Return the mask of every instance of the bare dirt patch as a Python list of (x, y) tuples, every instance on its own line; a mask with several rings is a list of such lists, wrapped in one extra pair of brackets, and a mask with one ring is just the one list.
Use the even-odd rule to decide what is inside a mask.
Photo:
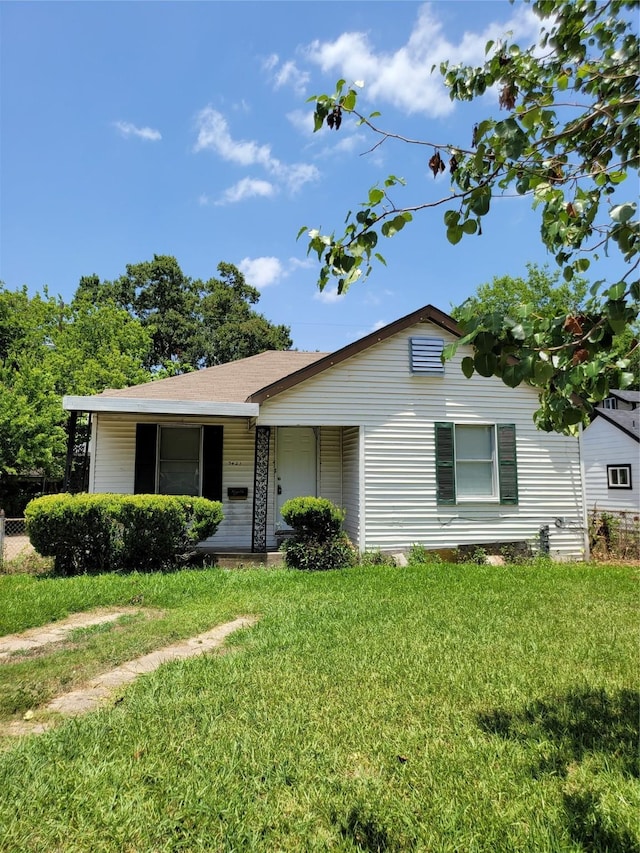
[[(249, 627), (257, 622), (257, 616), (241, 616), (229, 622), (219, 625), (207, 632), (149, 653), (93, 678), (85, 687), (60, 695), (39, 710), (47, 714), (53, 714), (70, 717), (87, 713), (106, 703), (117, 689), (133, 681), (141, 674), (152, 672), (163, 663), (192, 657), (219, 648), (229, 635), (240, 628)], [(0, 726), (0, 735), (16, 736), (41, 733), (53, 727), (57, 719), (34, 720), (32, 712), (28, 712), (23, 720), (15, 721)], [(69, 629), (80, 627), (76, 624)]]

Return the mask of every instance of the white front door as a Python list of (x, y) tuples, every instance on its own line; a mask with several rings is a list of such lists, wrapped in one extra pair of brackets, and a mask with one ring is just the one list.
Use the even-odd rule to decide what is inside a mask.
[(282, 427), (278, 429), (277, 438), (276, 480), (277, 488), (277, 511), (276, 528), (281, 529), (286, 527), (280, 515), (280, 510), (284, 502), (291, 498), (305, 496), (316, 496), (317, 482), (317, 444), (315, 430), (311, 427)]

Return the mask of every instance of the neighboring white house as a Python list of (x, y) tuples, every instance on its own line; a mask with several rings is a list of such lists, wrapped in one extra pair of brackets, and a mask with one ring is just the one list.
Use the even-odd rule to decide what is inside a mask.
[(361, 551), (375, 549), (394, 552), (419, 544), (432, 548), (535, 541), (549, 533), (550, 552), (557, 557), (580, 557), (584, 554), (585, 518), (578, 439), (537, 431), (531, 418), (539, 402), (529, 386), (508, 389), (498, 378), (464, 377), (460, 367), (465, 348), (443, 366), (440, 356), (443, 346), (461, 336), (453, 319), (429, 305), (331, 354), (274, 351), (184, 375), (88, 397), (65, 397), (66, 409), (92, 413), (90, 492), (156, 492), (201, 494), (223, 501), (225, 520), (208, 544), (215, 550), (274, 550), (284, 526), (278, 510), (287, 498), (304, 495), (325, 496), (346, 509), (346, 531)]
[(622, 391), (610, 391), (610, 396), (596, 407), (592, 422), (583, 432), (581, 442), (587, 508), (589, 512), (598, 511), (630, 512), (640, 515), (640, 391)]

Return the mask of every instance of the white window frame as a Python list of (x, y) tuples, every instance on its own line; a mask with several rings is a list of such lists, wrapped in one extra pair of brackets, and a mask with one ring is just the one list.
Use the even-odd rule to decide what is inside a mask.
[(605, 398), (602, 403), (602, 408), (609, 410), (617, 410), (618, 404), (617, 398), (610, 396), (612, 397)]
[[(623, 464), (611, 465), (607, 464), (607, 485), (608, 489), (618, 490), (616, 489), (631, 490), (632, 488), (631, 464)], [(624, 473), (625, 484), (620, 482), (620, 474)]]
[(160, 471), (162, 459), (160, 451), (162, 443), (162, 430), (181, 429), (197, 430), (199, 434), (198, 439), (198, 479), (197, 492), (192, 496), (196, 497), (202, 495), (203, 461), (203, 431), (201, 425), (179, 424), (159, 424), (157, 434), (156, 461), (156, 494), (173, 494), (160, 491)]
[[(476, 502), (489, 503), (493, 502), (500, 503), (500, 493), (498, 469), (497, 442), (497, 427), (495, 423), (482, 422), (480, 423), (454, 423), (454, 463), (456, 498), (456, 503), (471, 503)], [(459, 460), (458, 455), (458, 429), (489, 429), (491, 438), (491, 456), (487, 458), (471, 460)], [(475, 463), (480, 462), (491, 465), (492, 493), (469, 495), (461, 494), (459, 476), (460, 466), (464, 467), (467, 462)]]

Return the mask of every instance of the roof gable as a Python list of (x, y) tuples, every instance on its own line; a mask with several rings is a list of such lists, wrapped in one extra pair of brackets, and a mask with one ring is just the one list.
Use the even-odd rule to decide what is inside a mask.
[(453, 318), (431, 305), (427, 305), (340, 349), (324, 356), (304, 367), (262, 388), (249, 396), (247, 402), (260, 403), (312, 377), (337, 364), (406, 329), (423, 322), (430, 322), (444, 329), (457, 337), (461, 337), (461, 332)]
[(598, 407), (594, 409), (594, 416), (599, 417), (635, 440), (640, 443), (640, 415), (637, 410), (602, 409)]

